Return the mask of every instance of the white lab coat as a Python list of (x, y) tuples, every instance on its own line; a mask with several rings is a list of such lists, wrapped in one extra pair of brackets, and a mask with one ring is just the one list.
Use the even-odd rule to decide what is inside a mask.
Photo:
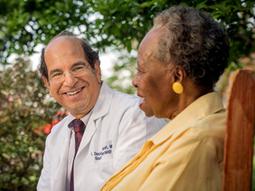
[[(147, 118), (139, 108), (139, 98), (125, 94), (112, 90), (104, 82), (101, 88), (99, 97), (94, 108), (87, 125), (74, 162), (74, 191), (98, 191), (103, 185), (105, 181), (125, 164), (130, 158), (136, 154), (145, 141), (159, 130), (165, 123), (163, 120), (154, 118)], [(71, 115), (68, 115), (52, 129), (52, 131), (47, 138), (46, 142), (42, 172), (37, 187), (37, 191), (66, 191), (67, 185), (67, 177), (68, 151), (70, 140), (70, 130), (67, 126), (73, 118)]]

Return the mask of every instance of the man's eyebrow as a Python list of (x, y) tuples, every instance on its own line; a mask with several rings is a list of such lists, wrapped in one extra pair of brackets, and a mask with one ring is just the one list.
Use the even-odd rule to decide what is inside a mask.
[(91, 65), (87, 62), (82, 61), (78, 61), (76, 62), (72, 65), (72, 68), (78, 66), (82, 65), (83, 66), (87, 66), (87, 67)]
[(59, 69), (54, 69), (50, 71), (50, 75), (54, 74), (55, 73), (59, 73), (63, 72)]

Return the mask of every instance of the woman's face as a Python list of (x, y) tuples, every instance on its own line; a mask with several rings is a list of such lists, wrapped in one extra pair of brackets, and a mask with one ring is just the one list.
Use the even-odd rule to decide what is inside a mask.
[(165, 117), (169, 117), (170, 113), (169, 108), (176, 96), (171, 90), (171, 86), (174, 80), (174, 79), (170, 65), (165, 63), (160, 62), (155, 56), (158, 49), (159, 38), (162, 34), (162, 29), (152, 29), (145, 37), (141, 43), (138, 51), (137, 68), (137, 72), (133, 80), (133, 84), (137, 89), (137, 95), (142, 98), (141, 102), (140, 107), (145, 113), (148, 116)]

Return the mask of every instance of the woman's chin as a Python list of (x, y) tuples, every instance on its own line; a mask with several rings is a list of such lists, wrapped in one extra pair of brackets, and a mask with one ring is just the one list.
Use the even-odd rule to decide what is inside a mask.
[(142, 104), (141, 102), (139, 106), (140, 108), (143, 112), (144, 112), (147, 117), (150, 117), (154, 115), (152, 110), (146, 103), (142, 102)]

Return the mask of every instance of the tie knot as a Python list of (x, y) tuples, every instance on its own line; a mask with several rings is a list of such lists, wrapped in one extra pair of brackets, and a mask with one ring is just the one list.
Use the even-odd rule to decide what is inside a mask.
[(70, 128), (74, 128), (72, 129), (76, 132), (74, 133), (83, 133), (85, 129), (85, 125), (82, 120), (78, 119), (75, 119), (71, 121), (68, 126)]

